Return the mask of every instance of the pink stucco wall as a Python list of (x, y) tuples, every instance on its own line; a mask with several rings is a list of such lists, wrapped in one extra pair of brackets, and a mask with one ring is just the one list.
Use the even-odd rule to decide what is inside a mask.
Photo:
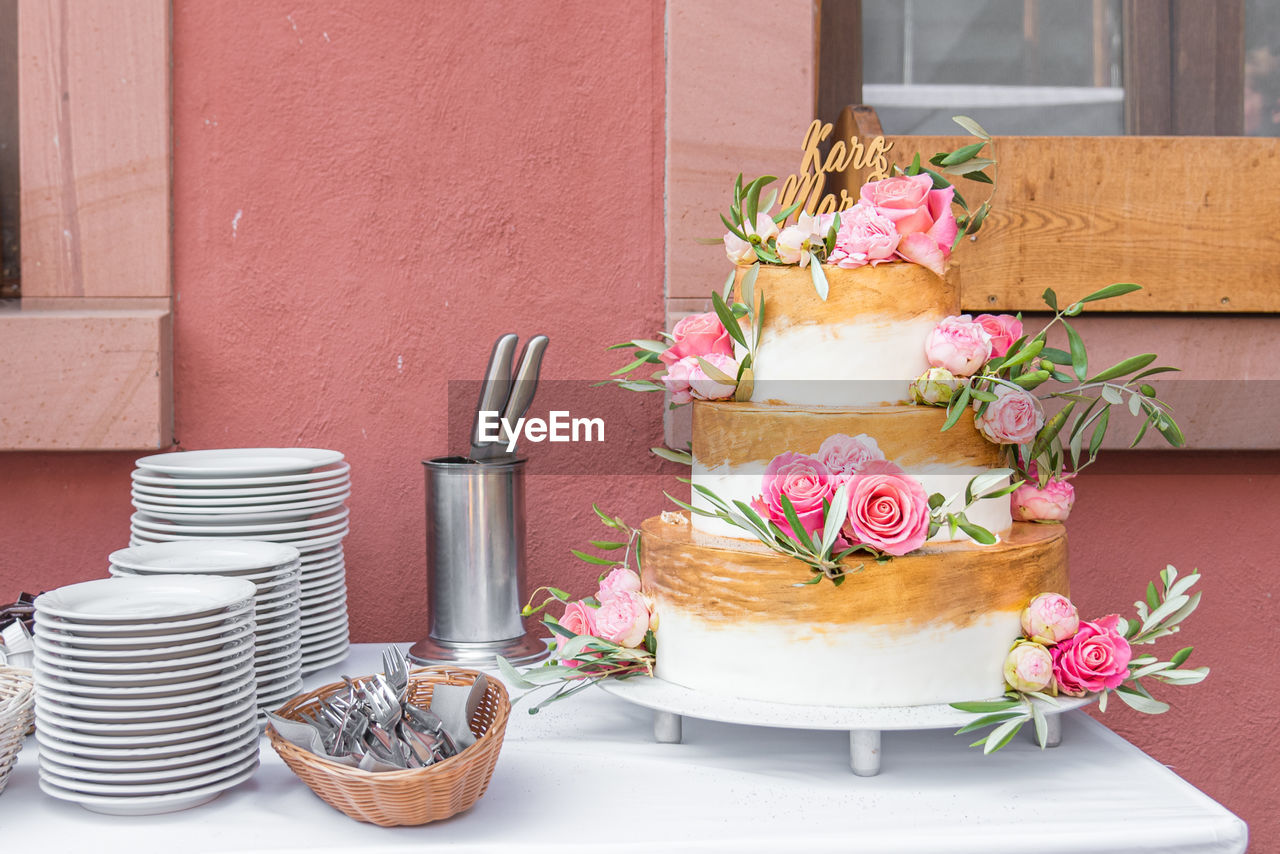
[[(664, 57), (662, 4), (585, 3), (214, 3), (179, 0), (174, 6), (176, 436), (184, 448), (297, 444), (342, 449), (353, 464), (352, 533), (347, 542), (353, 636), (364, 641), (416, 638), (426, 631), (421, 458), (445, 451), (447, 380), (478, 377), (494, 335), (509, 329), (552, 336), (543, 376), (550, 380), (593, 380), (605, 373), (601, 345), (658, 328), (663, 318)], [(1249, 821), (1258, 851), (1280, 847), (1275, 758), (1280, 748), (1280, 695), (1267, 670), (1280, 644), (1280, 622), (1265, 537), (1275, 525), (1280, 459), (1277, 455), (1115, 454), (1078, 481), (1079, 504), (1070, 526), (1073, 591), (1087, 615), (1125, 609), (1165, 562), (1205, 571), (1205, 602), (1184, 635), (1215, 673), (1203, 686), (1174, 691), (1175, 711), (1153, 721), (1119, 707), (1105, 721)], [(106, 554), (127, 541), (129, 454), (0, 454), (0, 597), (104, 575)], [(589, 510), (595, 499), (634, 520), (660, 510), (671, 477), (609, 474), (543, 474), (530, 479), (531, 567), (534, 583), (591, 576), (566, 551), (599, 531)], [(660, 412), (639, 397), (624, 420), (642, 448), (661, 434)]]

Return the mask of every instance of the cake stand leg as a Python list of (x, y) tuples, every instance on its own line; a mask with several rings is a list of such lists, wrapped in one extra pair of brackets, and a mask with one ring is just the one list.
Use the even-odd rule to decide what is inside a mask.
[(663, 711), (655, 711), (653, 727), (655, 740), (659, 743), (679, 744), (682, 740), (682, 719), (680, 715)]
[(877, 730), (851, 730), (850, 735), (850, 750), (851, 768), (855, 775), (867, 777), (879, 775), (881, 762), (881, 732)]
[(1052, 748), (1058, 747), (1061, 743), (1062, 738), (1061, 719), (1061, 714), (1055, 714), (1046, 716), (1046, 737), (1045, 748)]

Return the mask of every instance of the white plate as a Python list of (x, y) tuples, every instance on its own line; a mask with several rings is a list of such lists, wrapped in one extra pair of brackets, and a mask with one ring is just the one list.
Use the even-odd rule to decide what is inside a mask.
[(300, 636), (293, 645), (286, 645), (274, 650), (259, 654), (254, 660), (255, 668), (272, 668), (294, 656), (300, 656), (301, 645)]
[(37, 690), (68, 708), (153, 710), (186, 705), (214, 700), (239, 690), (246, 684), (253, 684), (255, 677), (253, 666), (244, 667), (234, 680), (226, 681), (220, 677), (210, 685), (192, 690), (182, 690), (166, 695), (138, 695), (129, 688), (113, 689), (119, 693), (99, 696), (96, 690), (94, 694), (82, 693), (83, 689), (76, 689), (72, 692), (65, 691), (66, 685), (37, 677), (36, 682)]
[(245, 489), (266, 487), (289, 484), (302, 484), (308, 487), (311, 483), (341, 476), (348, 473), (350, 469), (350, 464), (344, 462), (332, 469), (322, 471), (273, 476), (179, 478), (153, 474), (137, 468), (130, 475), (134, 482), (167, 488), (186, 487), (203, 489), (217, 487)]
[(311, 592), (300, 599), (300, 613), (303, 608), (312, 607), (323, 602), (329, 601), (329, 597), (337, 595), (347, 596), (348, 591), (344, 578), (339, 578), (332, 583), (324, 585), (319, 589)]
[(243, 648), (253, 648), (255, 637), (247, 623), (235, 637), (216, 637), (194, 642), (149, 650), (77, 650), (52, 646), (46, 641), (35, 638), (35, 660), (39, 663), (78, 671), (87, 670), (98, 672), (167, 672), (177, 668), (190, 668), (210, 662), (227, 659), (239, 654)]
[(288, 649), (295, 645), (300, 645), (300, 635), (295, 631), (293, 634), (271, 641), (257, 645), (258, 654), (273, 653)]
[(304, 587), (309, 586), (313, 587), (319, 583), (331, 581), (335, 578), (345, 576), (345, 558), (339, 558), (338, 560), (326, 566), (315, 568), (308, 567), (304, 564), (302, 568), (302, 580)]
[(48, 740), (38, 745), (41, 758), (47, 757), (61, 765), (91, 771), (132, 773), (146, 771), (161, 773), (174, 769), (179, 769), (218, 759), (240, 748), (258, 744), (260, 739), (260, 729), (254, 721), (230, 737), (226, 741), (192, 753), (165, 758), (89, 758), (75, 754), (76, 745), (53, 746), (56, 740)]
[[(301, 580), (302, 571), (298, 562), (280, 568), (257, 571), (241, 571), (227, 570), (220, 572), (209, 572), (213, 574), (244, 579), (253, 583), (260, 593), (265, 588), (270, 588), (293, 579)], [(108, 571), (112, 577), (156, 577), (174, 574), (169, 570), (141, 570), (110, 565)], [(178, 543), (168, 543), (165, 545), (173, 545)]]
[(236, 608), (187, 619), (158, 622), (135, 622), (115, 624), (97, 624), (65, 621), (49, 614), (37, 615), (36, 624), (37, 633), (46, 627), (66, 636), (103, 641), (110, 639), (122, 639), (126, 643), (131, 638), (146, 638), (199, 628), (221, 625), (237, 621), (250, 614), (255, 606), (254, 600), (244, 600)]
[(133, 504), (136, 509), (146, 514), (148, 518), (172, 524), (185, 525), (262, 524), (299, 520), (342, 507), (349, 493), (317, 502), (306, 502), (305, 506), (280, 510), (260, 510), (237, 508), (168, 508), (134, 500)]
[(255, 705), (256, 689), (246, 694), (242, 693), (238, 702), (232, 708), (221, 708), (194, 714), (185, 718), (154, 719), (140, 720), (135, 719), (132, 712), (121, 713), (116, 719), (108, 721), (73, 718), (53, 709), (43, 707), (36, 710), (37, 725), (57, 727), (67, 733), (107, 737), (143, 737), (149, 739), (168, 739), (197, 731), (206, 726), (221, 726), (222, 722)]
[(256, 707), (246, 705), (244, 714), (233, 716), (222, 715), (212, 723), (202, 726), (179, 730), (175, 732), (120, 732), (108, 735), (103, 732), (104, 725), (94, 724), (94, 732), (83, 732), (65, 727), (47, 717), (42, 717), (38, 709), (36, 719), (37, 730), (43, 728), (45, 732), (68, 743), (100, 747), (113, 746), (137, 748), (171, 746), (200, 739), (238, 728), (248, 720), (256, 717)]
[(84, 780), (78, 777), (67, 777), (54, 772), (42, 764), (40, 768), (41, 779), (68, 790), (112, 797), (126, 797), (168, 794), (190, 788), (210, 785), (258, 765), (258, 752), (241, 750), (240, 755), (233, 758), (231, 763), (185, 779), (156, 782), (109, 782), (105, 783)]
[(312, 662), (318, 658), (326, 657), (340, 649), (345, 649), (350, 646), (349, 634), (344, 630), (332, 636), (318, 639), (313, 644), (304, 644), (302, 648), (303, 662), (304, 674)]
[(299, 675), (294, 681), (278, 689), (266, 692), (259, 696), (258, 708), (274, 711), (300, 693), (303, 685), (303, 679)]
[(124, 798), (89, 795), (63, 789), (42, 778), (38, 781), (42, 791), (54, 798), (75, 802), (89, 810), (105, 814), (131, 816), (161, 814), (184, 810), (210, 802), (223, 792), (251, 778), (258, 767), (255, 763), (245, 770), (231, 777), (210, 785), (171, 794)]
[(135, 691), (142, 689), (157, 689), (156, 693), (165, 686), (178, 686), (212, 677), (219, 677), (226, 681), (238, 675), (239, 668), (250, 664), (254, 646), (246, 645), (232, 658), (183, 669), (148, 673), (127, 672), (99, 673), (84, 670), (59, 667), (44, 663), (37, 657), (36, 673), (65, 684), (67, 688), (61, 689), (69, 693), (84, 693), (87, 689), (120, 688)]
[(235, 609), (254, 596), (255, 588), (245, 580), (216, 576), (165, 576), (142, 578), (109, 578), (73, 584), (39, 595), (34, 602), (38, 620), (41, 613), (61, 618), (67, 622), (100, 623), (157, 622), (205, 615)]
[[(345, 523), (329, 528), (316, 531), (293, 532), (281, 534), (258, 534), (254, 538), (266, 541), (287, 543), (305, 553), (308, 548), (339, 543), (349, 532), (349, 526)], [(130, 530), (136, 544), (182, 541), (193, 537), (184, 535), (147, 531), (135, 527)], [(202, 539), (208, 534), (201, 534)]]
[(330, 612), (346, 608), (347, 600), (345, 588), (339, 587), (322, 596), (313, 598), (304, 606), (300, 603), (299, 612), (304, 620), (312, 621)]
[(153, 496), (157, 499), (234, 498), (260, 499), (276, 502), (295, 499), (291, 496), (321, 497), (320, 493), (335, 489), (341, 491), (350, 487), (349, 465), (344, 463), (336, 469), (324, 473), (326, 477), (307, 480), (287, 478), (285, 482), (263, 485), (244, 485), (246, 479), (230, 479), (227, 485), (207, 479), (187, 479), (157, 478), (144, 475), (140, 470), (134, 470), (130, 490), (140, 495)]
[(243, 572), (268, 570), (286, 566), (300, 559), (300, 554), (292, 547), (252, 540), (239, 540), (224, 538), (213, 538), (118, 550), (110, 554), (108, 559), (111, 564), (124, 569), (175, 574)]
[(343, 556), (343, 546), (340, 544), (332, 546), (316, 549), (312, 549), (302, 555), (302, 560), (304, 568), (318, 566), (340, 560)]
[(260, 745), (257, 739), (244, 738), (223, 748), (221, 754), (207, 756), (203, 760), (161, 768), (138, 767), (124, 763), (105, 763), (108, 767), (84, 767), (74, 755), (41, 748), (39, 758), (40, 767), (62, 777), (92, 783), (156, 783), (169, 782), (203, 776), (218, 769), (238, 764), (250, 755), (257, 756)]
[(211, 478), (280, 476), (312, 473), (315, 469), (340, 463), (345, 456), (340, 452), (322, 449), (300, 448), (247, 448), (199, 450), (151, 455), (136, 460), (135, 464), (145, 472), (188, 478)]
[(134, 482), (130, 496), (136, 500), (167, 508), (189, 507), (194, 508), (237, 507), (252, 508), (246, 512), (260, 512), (276, 505), (283, 505), (291, 509), (294, 504), (327, 500), (341, 494), (350, 492), (350, 479), (345, 475), (332, 481), (323, 481), (310, 484), (268, 488), (269, 492), (264, 495), (261, 490), (208, 489), (169, 489), (152, 487)]
[[(200, 534), (213, 535), (217, 537), (236, 535), (281, 534), (293, 531), (317, 530), (344, 522), (350, 516), (350, 509), (344, 507), (339, 512), (298, 520), (287, 520), (261, 524), (249, 524), (221, 523), (200, 525), (192, 524), (169, 524), (153, 519), (141, 512), (133, 514), (130, 521), (135, 528), (159, 533)], [(251, 539), (258, 539), (255, 535)]]
[(63, 717), (87, 721), (118, 722), (122, 720), (154, 721), (187, 719), (203, 713), (219, 710), (233, 712), (246, 700), (252, 703), (256, 688), (256, 679), (247, 679), (237, 684), (235, 690), (209, 700), (160, 709), (83, 709), (62, 703), (51, 692), (37, 690), (38, 702), (49, 708), (56, 709), (58, 714)]
[(98, 638), (64, 634), (46, 624), (42, 626), (32, 641), (54, 655), (66, 654), (75, 658), (128, 658), (147, 653), (163, 653), (175, 647), (187, 647), (200, 642), (209, 642), (219, 638), (230, 641), (252, 630), (250, 615), (246, 612), (238, 619), (218, 625), (146, 637), (120, 637)]
[(347, 659), (350, 651), (349, 644), (343, 642), (342, 646), (336, 645), (330, 649), (319, 650), (309, 657), (304, 656), (302, 672), (305, 676), (340, 663)]
[(175, 744), (132, 746), (121, 744), (106, 746), (89, 745), (67, 741), (37, 730), (36, 737), (38, 743), (42, 746), (47, 744), (63, 752), (71, 752), (91, 758), (115, 761), (120, 760), (142, 760), (181, 759), (195, 752), (222, 746), (239, 737), (250, 725), (257, 729), (257, 714), (246, 718), (237, 726), (229, 726), (226, 731)]

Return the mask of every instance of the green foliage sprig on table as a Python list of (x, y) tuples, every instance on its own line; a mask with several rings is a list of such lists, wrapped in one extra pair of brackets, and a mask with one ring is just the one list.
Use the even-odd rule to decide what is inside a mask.
[[(1029, 722), (1033, 722), (1038, 744), (1044, 749), (1047, 741), (1046, 707), (1058, 707), (1059, 700), (1052, 684), (1050, 690), (1026, 693), (1010, 690), (999, 700), (951, 703), (952, 708), (981, 715), (956, 731), (961, 734), (992, 727), (991, 732), (969, 746), (982, 746), (985, 754), (1002, 748)], [(1143, 600), (1135, 602), (1136, 619), (1127, 619), (1124, 637), (1131, 647), (1150, 644), (1180, 631), (1181, 624), (1200, 604), (1201, 592), (1190, 593), (1190, 589), (1201, 578), (1198, 569), (1180, 579), (1175, 568), (1170, 565), (1160, 572), (1160, 584), (1149, 582)], [(1095, 694), (1101, 711), (1106, 712), (1108, 697), (1113, 694), (1129, 707), (1146, 714), (1161, 714), (1170, 708), (1168, 703), (1154, 698), (1142, 680), (1151, 679), (1169, 685), (1191, 685), (1203, 681), (1209, 674), (1209, 667), (1183, 668), (1194, 649), (1188, 645), (1165, 660), (1151, 654), (1132, 657), (1128, 664), (1128, 675), (1119, 686)]]
[[(632, 648), (592, 635), (575, 633), (561, 624), (553, 615), (543, 613), (542, 623), (552, 632), (555, 660), (521, 672), (501, 656), (497, 657), (498, 669), (508, 683), (527, 692), (555, 685), (554, 692), (528, 709), (533, 715), (549, 704), (568, 697), (604, 679), (653, 674), (656, 657), (656, 640), (652, 630), (646, 631), (640, 647)], [(633, 559), (638, 573), (641, 533), (619, 517), (606, 514), (593, 504), (593, 511), (606, 527), (625, 535), (625, 540), (591, 540), (589, 545), (607, 555), (621, 551), (621, 558), (593, 554), (583, 550), (571, 549), (571, 553), (580, 560), (594, 566), (604, 567), (599, 580), (616, 568), (630, 569)], [(534, 616), (553, 603), (568, 603), (573, 599), (567, 591), (554, 587), (541, 587), (533, 592), (529, 603), (522, 609), (522, 616)], [(581, 600), (590, 607), (599, 607), (601, 603), (595, 596)], [(558, 663), (565, 660), (577, 661), (576, 667)], [(545, 597), (536, 606), (533, 601), (544, 593)]]
[[(865, 554), (879, 565), (888, 562), (892, 556), (868, 543), (848, 544), (841, 535), (849, 510), (849, 483), (842, 484), (830, 500), (823, 500), (824, 522), (820, 537), (811, 535), (804, 527), (790, 499), (785, 494), (779, 497), (788, 523), (786, 531), (772, 519), (766, 519), (749, 504), (740, 500), (728, 502), (708, 487), (681, 477), (715, 509), (708, 510), (680, 500), (665, 492), (668, 499), (692, 514), (718, 519), (752, 535), (776, 553), (799, 560), (811, 569), (811, 577), (794, 586), (814, 585), (826, 578), (839, 587), (847, 574), (861, 571), (866, 564), (847, 567), (843, 560), (855, 554)], [(930, 519), (928, 536), (932, 537), (945, 524), (953, 536), (960, 530), (981, 544), (989, 545), (996, 542), (996, 537), (988, 530), (968, 520), (965, 511), (977, 501), (1005, 496), (1015, 491), (1022, 481), (1006, 482), (1014, 472), (1010, 469), (995, 469), (971, 479), (966, 486), (963, 508), (959, 511), (944, 511), (944, 506), (960, 496), (948, 497), (939, 492), (929, 496)]]
[[(1025, 479), (1036, 479), (1042, 489), (1050, 477), (1061, 478), (1065, 471), (1078, 472), (1094, 462), (1110, 424), (1112, 407), (1120, 406), (1143, 421), (1129, 447), (1136, 446), (1153, 426), (1173, 447), (1182, 447), (1186, 442), (1169, 406), (1144, 379), (1180, 369), (1166, 366), (1148, 367), (1158, 358), (1153, 352), (1129, 357), (1104, 369), (1092, 372), (1084, 340), (1068, 319), (1082, 314), (1086, 304), (1142, 290), (1138, 284), (1116, 283), (1096, 291), (1060, 309), (1055, 291), (1047, 288), (1042, 299), (1055, 314), (1038, 333), (1017, 339), (1003, 357), (992, 359), (974, 376), (963, 383), (947, 404), (948, 414), (943, 430), (953, 427), (966, 406), (972, 403), (980, 416), (997, 397), (993, 390), (998, 384), (1033, 391), (1052, 380), (1069, 387), (1038, 395), (1039, 400), (1060, 399), (1066, 402), (1062, 409), (1046, 421), (1030, 444), (1009, 446), (1009, 461)], [(1056, 325), (1061, 325), (1068, 339), (1068, 351), (1047, 346), (1048, 332)]]

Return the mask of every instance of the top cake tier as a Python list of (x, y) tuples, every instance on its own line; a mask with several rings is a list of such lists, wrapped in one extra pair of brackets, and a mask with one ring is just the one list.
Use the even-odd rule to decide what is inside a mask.
[[(830, 288), (825, 302), (817, 293), (809, 271), (795, 266), (761, 265), (755, 287), (757, 300), (763, 293), (764, 311), (761, 339), (755, 353), (753, 402), (782, 403), (821, 406), (857, 406), (905, 401), (910, 383), (929, 367), (924, 350), (926, 338), (939, 321), (960, 311), (958, 289), (919, 264), (894, 262), (851, 269), (823, 266)], [(742, 266), (735, 277), (735, 290), (748, 269)]]

